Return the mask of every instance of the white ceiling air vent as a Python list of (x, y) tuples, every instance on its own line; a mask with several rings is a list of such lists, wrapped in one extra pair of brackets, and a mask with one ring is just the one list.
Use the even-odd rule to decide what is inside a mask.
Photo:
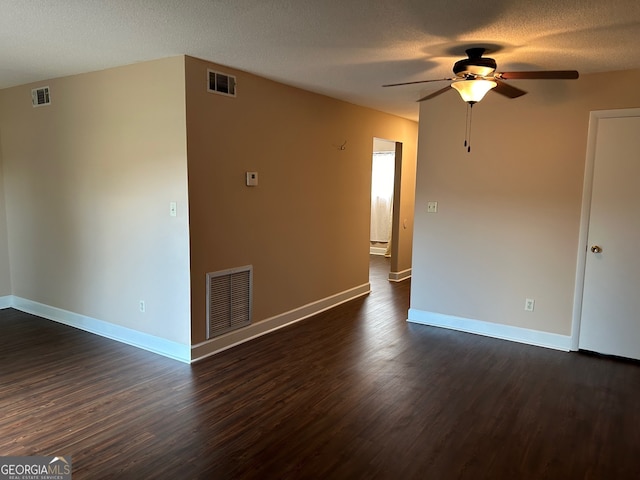
[(207, 339), (209, 339), (251, 324), (252, 308), (252, 265), (207, 274)]
[(45, 86), (47, 87), (42, 87), (34, 89), (33, 88), (31, 92), (32, 96), (32, 105), (35, 107), (47, 105), (51, 104), (50, 97), (49, 86)]
[(211, 70), (207, 70), (208, 80), (208, 91), (211, 92), (236, 97), (236, 77), (234, 76), (218, 72)]

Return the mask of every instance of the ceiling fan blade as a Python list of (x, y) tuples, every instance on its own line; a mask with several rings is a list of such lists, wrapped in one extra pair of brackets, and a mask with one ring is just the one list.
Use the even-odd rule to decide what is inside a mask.
[(435, 79), (416, 81), (407, 82), (381, 85), (383, 86), (381, 87), (390, 87), (408, 85), (424, 83), (443, 81), (450, 81), (454, 79), (452, 78), (444, 78), (442, 79)]
[(527, 92), (501, 81), (497, 78), (493, 80), (498, 84), (493, 90), (497, 93), (505, 96), (511, 98), (516, 98), (526, 94)]
[(499, 78), (504, 80), (513, 79), (577, 79), (579, 75), (578, 71), (572, 70), (563, 70), (559, 71), (545, 71), (511, 72), (504, 72), (499, 74)]
[(417, 100), (417, 102), (421, 102), (435, 97), (450, 90), (451, 90), (450, 85), (448, 86), (443, 88), (432, 93)]

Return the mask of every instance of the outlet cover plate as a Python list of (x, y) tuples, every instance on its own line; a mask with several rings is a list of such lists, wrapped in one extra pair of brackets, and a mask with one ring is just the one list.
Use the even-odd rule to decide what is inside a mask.
[(527, 298), (525, 301), (525, 308), (524, 306), (525, 311), (533, 312), (534, 310), (535, 305), (535, 301), (536, 300)]

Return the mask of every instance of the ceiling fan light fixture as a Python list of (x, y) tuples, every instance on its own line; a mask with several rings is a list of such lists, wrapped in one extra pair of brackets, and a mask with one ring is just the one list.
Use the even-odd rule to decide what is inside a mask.
[(452, 88), (456, 89), (464, 101), (470, 104), (475, 104), (482, 100), (488, 91), (496, 87), (497, 83), (493, 80), (481, 79), (470, 79), (468, 80), (462, 80), (454, 81), (451, 85)]

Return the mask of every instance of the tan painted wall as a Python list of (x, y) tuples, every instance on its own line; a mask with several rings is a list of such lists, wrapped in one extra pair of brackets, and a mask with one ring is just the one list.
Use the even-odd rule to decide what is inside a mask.
[[(399, 239), (397, 246), (392, 245), (391, 271), (395, 273), (401, 273), (412, 268), (413, 235), (414, 223), (415, 190), (416, 186), (417, 140), (412, 143), (403, 143), (402, 148), (402, 153), (403, 161), (401, 165), (400, 190), (400, 209), (396, 211), (394, 202), (394, 228), (393, 238)], [(397, 215), (397, 222), (395, 219)]]
[[(261, 321), (368, 282), (368, 262), (372, 139), (377, 137), (404, 142), (407, 175), (402, 214), (408, 219), (408, 228), (403, 231), (402, 243), (410, 245), (412, 234), (414, 177), (408, 178), (415, 167), (417, 128), (416, 123), (287, 86), (246, 73), (186, 57), (186, 76), (192, 291), (192, 341), (197, 344), (205, 339), (205, 273), (250, 264), (254, 266), (254, 322)], [(238, 94), (235, 99), (206, 92), (206, 68), (237, 75)], [(252, 188), (245, 186), (245, 171), (258, 171), (260, 186)], [(346, 150), (337, 148), (347, 140)]]
[[(188, 345), (190, 340), (188, 213), (184, 78), (184, 56), (41, 82), (0, 91), (0, 119), (13, 295)], [(50, 86), (52, 102), (50, 106), (32, 108), (30, 96), (31, 87)], [(169, 217), (170, 201), (178, 202), (178, 217)], [(138, 306), (141, 299), (146, 301), (146, 313), (139, 313)]]
[[(419, 310), (567, 335), (571, 334), (571, 326), (583, 179), (589, 111), (640, 106), (640, 70), (582, 76), (578, 81), (521, 81), (516, 85), (530, 93), (513, 101), (492, 93), (473, 109), (472, 154), (467, 154), (463, 147), (465, 124), (465, 105), (453, 91), (422, 104), (420, 113), (419, 154), (418, 163), (411, 308)], [(535, 299), (535, 312), (524, 312), (524, 302), (526, 297)], [(438, 201), (438, 214), (426, 214), (427, 201)]]
[(1, 131), (0, 132), (0, 297), (12, 294), (11, 293), (10, 268), (8, 245), (8, 235), (6, 217), (6, 202), (4, 189), (3, 170), (2, 164)]

